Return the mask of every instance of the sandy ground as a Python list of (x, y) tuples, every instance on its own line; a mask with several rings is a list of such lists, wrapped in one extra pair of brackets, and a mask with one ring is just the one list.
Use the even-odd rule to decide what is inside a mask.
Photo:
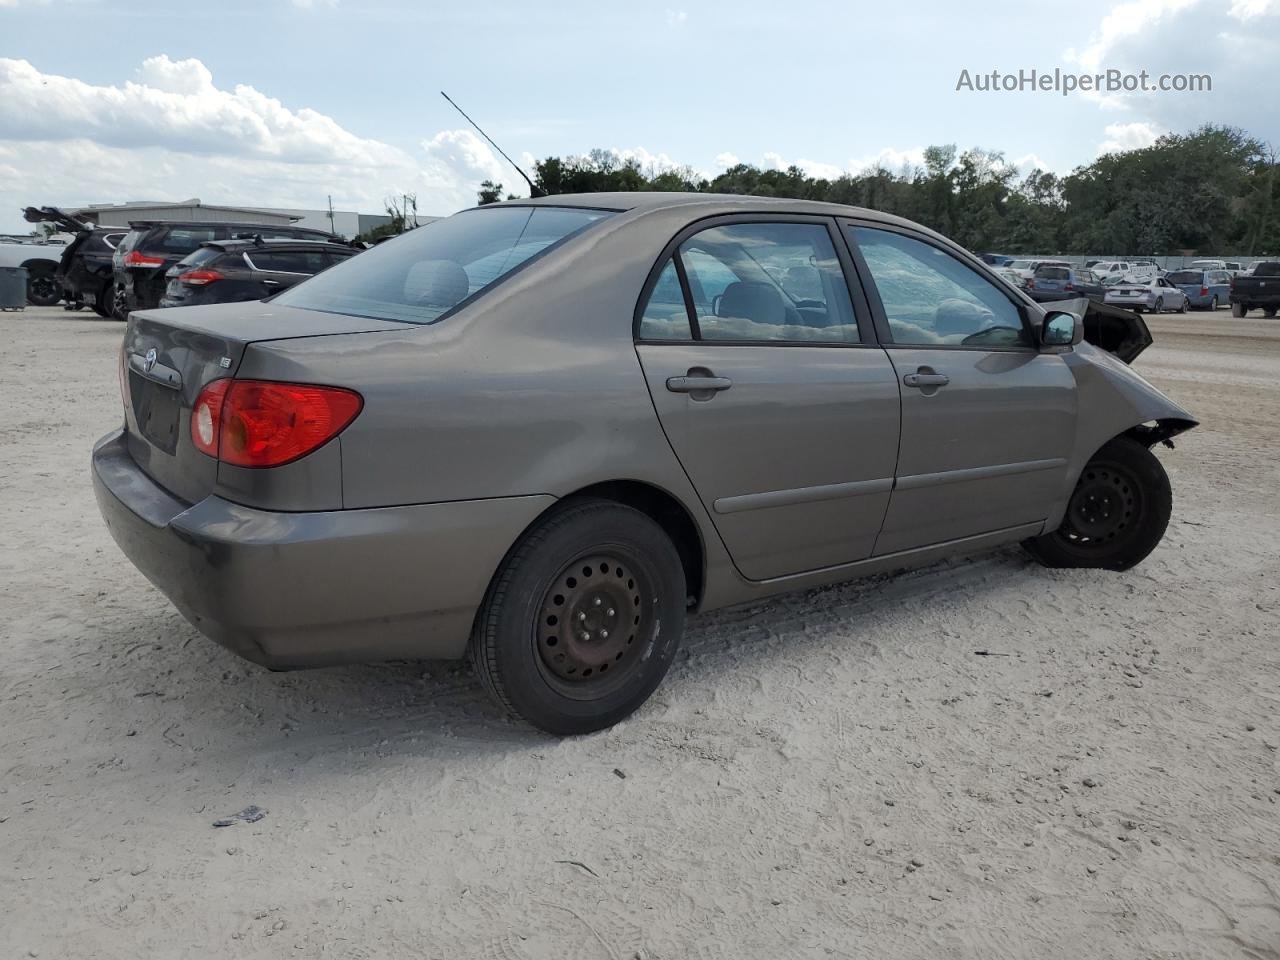
[[(1175, 517), (1163, 546), (1129, 574), (1045, 571), (1014, 550), (817, 591), (698, 619), (662, 689), (634, 718), (606, 733), (553, 741), (497, 715), (462, 664), (398, 664), (276, 675), (240, 661), (195, 633), (118, 553), (98, 517), (86, 472), (90, 444), (119, 420), (115, 360), (122, 327), (84, 313), (34, 310), (1, 316), (0, 410), (0, 955), (24, 957), (647, 958), (837, 957), (1126, 958), (1280, 957), (1280, 549), (1280, 323), (1195, 314), (1152, 321), (1158, 341), (1137, 367), (1205, 420), (1163, 457), (1175, 485)], [(210, 822), (254, 803), (270, 811), (261, 822), (214, 829)]]

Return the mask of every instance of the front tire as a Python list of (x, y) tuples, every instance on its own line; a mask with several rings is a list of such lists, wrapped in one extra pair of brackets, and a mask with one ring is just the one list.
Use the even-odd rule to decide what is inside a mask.
[(1172, 500), (1169, 479), (1158, 458), (1147, 447), (1127, 437), (1118, 437), (1105, 444), (1084, 467), (1061, 524), (1054, 532), (1022, 542), (1028, 553), (1045, 566), (1056, 568), (1086, 567), (1120, 571), (1129, 569), (1147, 557), (1163, 538), (1171, 514)]
[(1273, 307), (1268, 308), (1264, 308), (1264, 316), (1269, 319), (1274, 319), (1277, 315), (1277, 308)]
[(661, 682), (677, 651), (685, 621), (686, 585), (680, 556), (668, 535), (648, 515), (612, 501), (586, 500), (566, 506), (540, 521), (523, 537), (502, 564), (478, 614), (468, 653), (484, 686), (502, 707), (548, 733), (563, 735), (587, 733), (614, 725), (641, 706)]

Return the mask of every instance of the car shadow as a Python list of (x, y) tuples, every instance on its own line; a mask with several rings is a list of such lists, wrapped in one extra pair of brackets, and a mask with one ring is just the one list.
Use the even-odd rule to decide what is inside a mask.
[[(112, 679), (127, 707), (116, 721), (152, 738), (183, 767), (193, 761), (233, 769), (250, 757), (279, 759), (292, 767), (319, 754), (340, 753), (351, 772), (391, 756), (425, 756), (463, 747), (470, 757), (491, 758), (538, 749), (558, 740), (504, 715), (490, 700), (466, 662), (406, 661), (277, 673), (242, 660), (199, 634), (170, 608), (157, 619), (131, 616), (122, 633), (165, 638), (131, 646), (119, 653)], [(795, 656), (804, 645), (835, 644), (844, 652), (872, 650), (886, 610), (951, 594), (969, 595), (980, 585), (1025, 593), (1037, 567), (1014, 549), (975, 557), (943, 561), (927, 567), (793, 593), (690, 618), (684, 642), (666, 682), (680, 689), (714, 686), (727, 658), (751, 657), (754, 663)]]

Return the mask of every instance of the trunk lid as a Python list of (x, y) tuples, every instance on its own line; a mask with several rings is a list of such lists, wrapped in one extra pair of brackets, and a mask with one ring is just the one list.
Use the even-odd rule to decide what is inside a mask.
[(125, 392), (125, 422), (128, 450), (137, 464), (155, 482), (180, 499), (192, 504), (213, 492), (217, 479), (218, 462), (195, 449), (190, 438), (190, 412), (201, 390), (212, 380), (234, 376), (247, 348), (254, 343), (275, 340), (393, 330), (411, 325), (260, 303), (235, 303), (132, 313), (124, 339), (121, 375)]

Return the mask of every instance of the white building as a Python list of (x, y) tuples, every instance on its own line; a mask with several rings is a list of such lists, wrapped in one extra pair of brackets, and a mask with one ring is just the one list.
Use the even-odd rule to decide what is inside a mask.
[[(205, 204), (196, 197), (176, 202), (138, 201), (115, 204), (94, 204), (66, 211), (72, 215), (99, 225), (127, 227), (130, 221), (149, 220), (169, 221), (173, 220), (198, 222), (227, 221), (276, 225), (295, 224), (303, 227), (328, 231), (349, 238), (390, 222), (390, 217), (384, 214), (362, 214), (352, 211), (320, 209), (270, 208)], [(419, 222), (424, 223), (437, 218), (419, 217)]]

